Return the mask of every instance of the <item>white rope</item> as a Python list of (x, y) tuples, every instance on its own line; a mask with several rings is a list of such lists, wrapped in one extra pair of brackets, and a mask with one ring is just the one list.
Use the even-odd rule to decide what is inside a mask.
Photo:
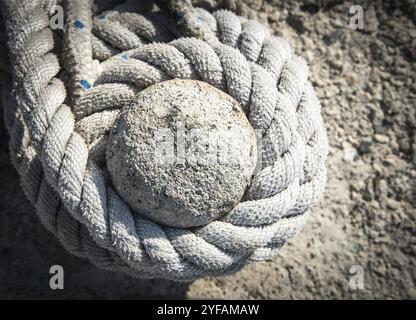
[[(58, 57), (54, 50), (57, 45), (47, 17), (51, 4), (41, 0), (27, 1), (5, 0), (2, 9), (6, 23), (13, 76), (13, 90), (4, 103), (6, 107), (6, 125), (10, 133), (10, 150), (26, 194), (34, 205), (41, 221), (70, 252), (88, 259), (102, 268), (122, 271), (138, 277), (161, 277), (178, 280), (190, 280), (204, 276), (221, 276), (235, 272), (248, 263), (270, 258), (283, 244), (303, 227), (309, 210), (323, 191), (326, 177), (325, 162), (328, 150), (327, 136), (320, 113), (320, 106), (308, 77), (308, 68), (303, 59), (293, 54), (284, 39), (271, 36), (268, 30), (257, 22), (240, 18), (228, 11), (221, 10), (211, 14), (201, 9), (194, 9), (186, 16), (188, 27), (198, 31), (200, 38), (177, 38), (166, 24), (165, 13), (153, 9), (148, 14), (129, 11), (132, 4), (102, 13), (93, 19), (91, 2), (82, 0), (67, 1), (65, 9), (67, 23), (63, 42), (64, 54)], [(196, 79), (206, 82), (226, 92), (238, 101), (245, 111), (252, 126), (262, 132), (262, 168), (254, 177), (243, 201), (222, 218), (199, 228), (180, 229), (161, 226), (134, 213), (111, 186), (103, 158), (107, 135), (119, 110), (128, 105), (137, 93), (153, 84), (172, 78)], [(66, 89), (63, 79), (70, 78)]]

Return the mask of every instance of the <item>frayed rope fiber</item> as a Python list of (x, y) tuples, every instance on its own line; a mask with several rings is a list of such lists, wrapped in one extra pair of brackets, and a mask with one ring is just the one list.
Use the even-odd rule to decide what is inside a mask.
[[(269, 30), (258, 22), (238, 16), (224, 9), (211, 13), (182, 1), (160, 1), (160, 5), (139, 5), (137, 1), (104, 1), (4, 0), (1, 8), (6, 27), (12, 80), (6, 83), (3, 98), (6, 126), (10, 134), (10, 148), (12, 160), (21, 178), (21, 184), (44, 226), (55, 235), (66, 249), (104, 269), (122, 271), (135, 277), (148, 278), (156, 277), (187, 281), (206, 276), (223, 276), (234, 273), (249, 263), (268, 259), (304, 226), (310, 208), (323, 192), (326, 178), (325, 162), (328, 152), (327, 135), (320, 112), (320, 105), (308, 77), (308, 67), (303, 59), (294, 54), (286, 41), (270, 34)], [(262, 144), (259, 148), (259, 168), (255, 172), (252, 162), (240, 170), (229, 169), (223, 181), (236, 189), (224, 188), (224, 193), (215, 193), (221, 184), (207, 192), (207, 212), (203, 212), (204, 204), (190, 200), (184, 210), (152, 212), (134, 208), (110, 167), (115, 166), (115, 172), (130, 172), (119, 163), (132, 160), (120, 151), (118, 160), (113, 162), (113, 143), (124, 143), (120, 150), (129, 145), (123, 128), (133, 136), (146, 132), (142, 124), (157, 122), (150, 112), (163, 112), (183, 102), (177, 109), (184, 114), (198, 108), (207, 114), (198, 117), (201, 123), (209, 121), (209, 106), (213, 105), (227, 116), (215, 121), (220, 127), (228, 119), (239, 121), (245, 130), (239, 138), (250, 143), (247, 147), (241, 143), (241, 150), (253, 150), (252, 129), (260, 133)], [(65, 30), (53, 30), (50, 26), (50, 13), (56, 4), (64, 6)], [(202, 179), (186, 180), (191, 187), (200, 188), (208, 183)], [(221, 206), (222, 196), (227, 200), (228, 194), (237, 202), (230, 207)], [(207, 178), (221, 176), (222, 170), (198, 173)], [(188, 221), (180, 219), (180, 215), (191, 212), (196, 218)], [(137, 157), (137, 167), (141, 170), (149, 164)], [(137, 187), (146, 195), (149, 189)], [(138, 104), (151, 108), (135, 109)], [(173, 219), (165, 221), (162, 213)], [(146, 185), (152, 190), (158, 186)], [(171, 182), (172, 175), (164, 180)], [(129, 185), (129, 193), (135, 188)]]

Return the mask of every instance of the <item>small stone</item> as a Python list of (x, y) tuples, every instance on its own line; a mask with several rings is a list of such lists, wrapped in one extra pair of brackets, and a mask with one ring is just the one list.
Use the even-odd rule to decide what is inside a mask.
[(343, 32), (343, 29), (341, 28), (337, 29), (336, 29), (328, 35), (324, 36), (324, 40), (327, 45), (329, 46), (333, 44), (338, 41), (341, 36)]
[(386, 202), (387, 208), (388, 208), (392, 210), (398, 210), (400, 207), (400, 203), (397, 201), (393, 199), (389, 198), (388, 198)]
[(383, 167), (380, 163), (376, 162), (373, 162), (372, 166), (373, 168), (373, 172), (376, 174), (382, 174), (384, 169), (384, 165)]
[(116, 189), (133, 210), (158, 223), (174, 227), (189, 227), (205, 225), (230, 211), (242, 198), (256, 166), (257, 152), (254, 131), (239, 104), (227, 94), (202, 81), (176, 79), (156, 84), (140, 92), (136, 97), (136, 101), (122, 111), (115, 123), (107, 145), (107, 166), (113, 183)]
[(378, 196), (385, 197), (387, 194), (389, 189), (387, 181), (385, 179), (381, 179), (379, 180), (375, 180), (374, 182), (377, 192)]
[(360, 143), (358, 149), (358, 150), (360, 154), (364, 154), (369, 153), (371, 148), (372, 142), (373, 141), (369, 138), (363, 138)]
[(343, 160), (347, 162), (353, 162), (356, 157), (358, 153), (356, 149), (352, 147), (344, 149), (344, 151)]
[(377, 134), (385, 134), (388, 130), (388, 128), (384, 125), (381, 123), (377, 124), (375, 124), (374, 127), (374, 132)]
[(280, 15), (279, 11), (274, 11), (268, 15), (268, 22), (271, 23), (275, 23), (279, 22), (280, 16)]
[(416, 289), (411, 287), (409, 287), (408, 289), (407, 287), (407, 292), (408, 298), (414, 300), (412, 299), (416, 299)]
[(349, 86), (353, 86), (356, 85), (357, 81), (357, 76), (356, 78), (355, 74), (352, 73), (345, 76), (346, 81)]
[(367, 201), (369, 202), (373, 200), (373, 197), (370, 191), (366, 189), (367, 190), (363, 190), (361, 193), (363, 200)]
[(359, 179), (360, 180), (355, 180), (351, 181), (351, 189), (354, 191), (359, 192), (363, 189), (365, 188), (365, 183), (364, 181)]
[(363, 32), (370, 33), (376, 32), (378, 29), (379, 24), (376, 13), (373, 7), (369, 7), (365, 12), (365, 19)]
[(376, 273), (382, 276), (385, 276), (386, 272), (386, 268), (385, 263), (381, 260), (382, 261), (378, 260), (380, 261), (376, 261), (376, 264), (373, 269)]
[(389, 155), (384, 158), (383, 159), (382, 161), (383, 165), (390, 166), (392, 166), (396, 164), (397, 160), (397, 158), (393, 155)]
[(307, 31), (307, 29), (305, 25), (305, 21), (306, 19), (305, 15), (299, 14), (297, 15), (292, 15), (287, 18), (287, 23), (299, 34), (301, 34)]
[(388, 136), (380, 134), (375, 134), (374, 136), (374, 140), (377, 142), (384, 144), (388, 144), (390, 140)]
[(405, 139), (402, 139), (399, 145), (400, 149), (402, 152), (407, 154), (411, 152), (410, 151), (411, 149), (409, 140), (407, 138), (403, 138)]

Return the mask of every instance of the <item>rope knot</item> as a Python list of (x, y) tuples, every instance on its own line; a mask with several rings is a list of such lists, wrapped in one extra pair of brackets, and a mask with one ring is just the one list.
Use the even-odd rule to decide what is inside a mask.
[[(11, 0), (6, 0), (5, 12), (10, 52), (24, 52), (12, 57), (15, 98), (8, 106), (7, 127), (11, 135), (11, 148), (26, 194), (35, 206), (41, 221), (70, 252), (88, 259), (102, 268), (119, 270), (138, 277), (161, 277), (184, 281), (206, 276), (222, 276), (237, 271), (249, 263), (268, 259), (304, 226), (310, 208), (323, 192), (326, 176), (325, 163), (328, 151), (327, 136), (320, 112), (320, 105), (308, 77), (308, 68), (304, 60), (294, 54), (285, 40), (272, 36), (265, 26), (223, 10), (212, 13), (188, 6), (180, 24), (192, 33), (178, 38), (178, 26), (169, 20), (164, 10), (139, 8), (132, 1), (92, 17), (92, 1), (77, 0), (68, 1), (62, 55), (53, 54), (58, 45), (46, 19), (36, 20), (33, 10), (47, 17), (48, 9), (42, 0), (33, 0), (30, 6), (21, 6)], [(221, 158), (224, 149), (228, 159)], [(168, 156), (173, 149), (173, 162)]]

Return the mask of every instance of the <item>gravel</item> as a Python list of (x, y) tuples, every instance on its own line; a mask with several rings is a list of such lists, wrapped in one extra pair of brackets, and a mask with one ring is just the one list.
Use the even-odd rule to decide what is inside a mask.
[[(206, 278), (185, 285), (163, 280), (134, 280), (128, 276), (99, 270), (83, 260), (70, 256), (41, 226), (19, 187), (16, 174), (8, 160), (6, 131), (1, 127), (0, 162), (1, 181), (0, 222), (2, 229), (0, 236), (0, 298), (147, 298), (164, 297), (171, 298), (318, 299), (401, 299), (416, 298), (416, 228), (415, 110), (416, 94), (416, 11), (413, 0), (359, 2), (365, 11), (364, 30), (349, 29), (349, 8), (356, 3), (330, 0), (310, 1), (263, 1), (249, 0), (245, 6), (231, 0), (220, 2), (246, 16), (254, 17), (267, 24), (279, 35), (284, 36), (301, 55), (310, 63), (312, 80), (320, 98), (331, 144), (328, 166), (328, 181), (325, 194), (317, 206), (312, 210), (309, 222), (303, 231), (285, 245), (274, 259), (247, 267), (235, 275), (225, 278)], [(60, 291), (49, 290), (49, 267), (54, 264), (63, 265), (65, 272), (65, 289)], [(362, 276), (363, 286), (359, 288), (351, 286), (353, 276)], [(198, 1), (208, 7), (216, 5), (216, 1)]]

